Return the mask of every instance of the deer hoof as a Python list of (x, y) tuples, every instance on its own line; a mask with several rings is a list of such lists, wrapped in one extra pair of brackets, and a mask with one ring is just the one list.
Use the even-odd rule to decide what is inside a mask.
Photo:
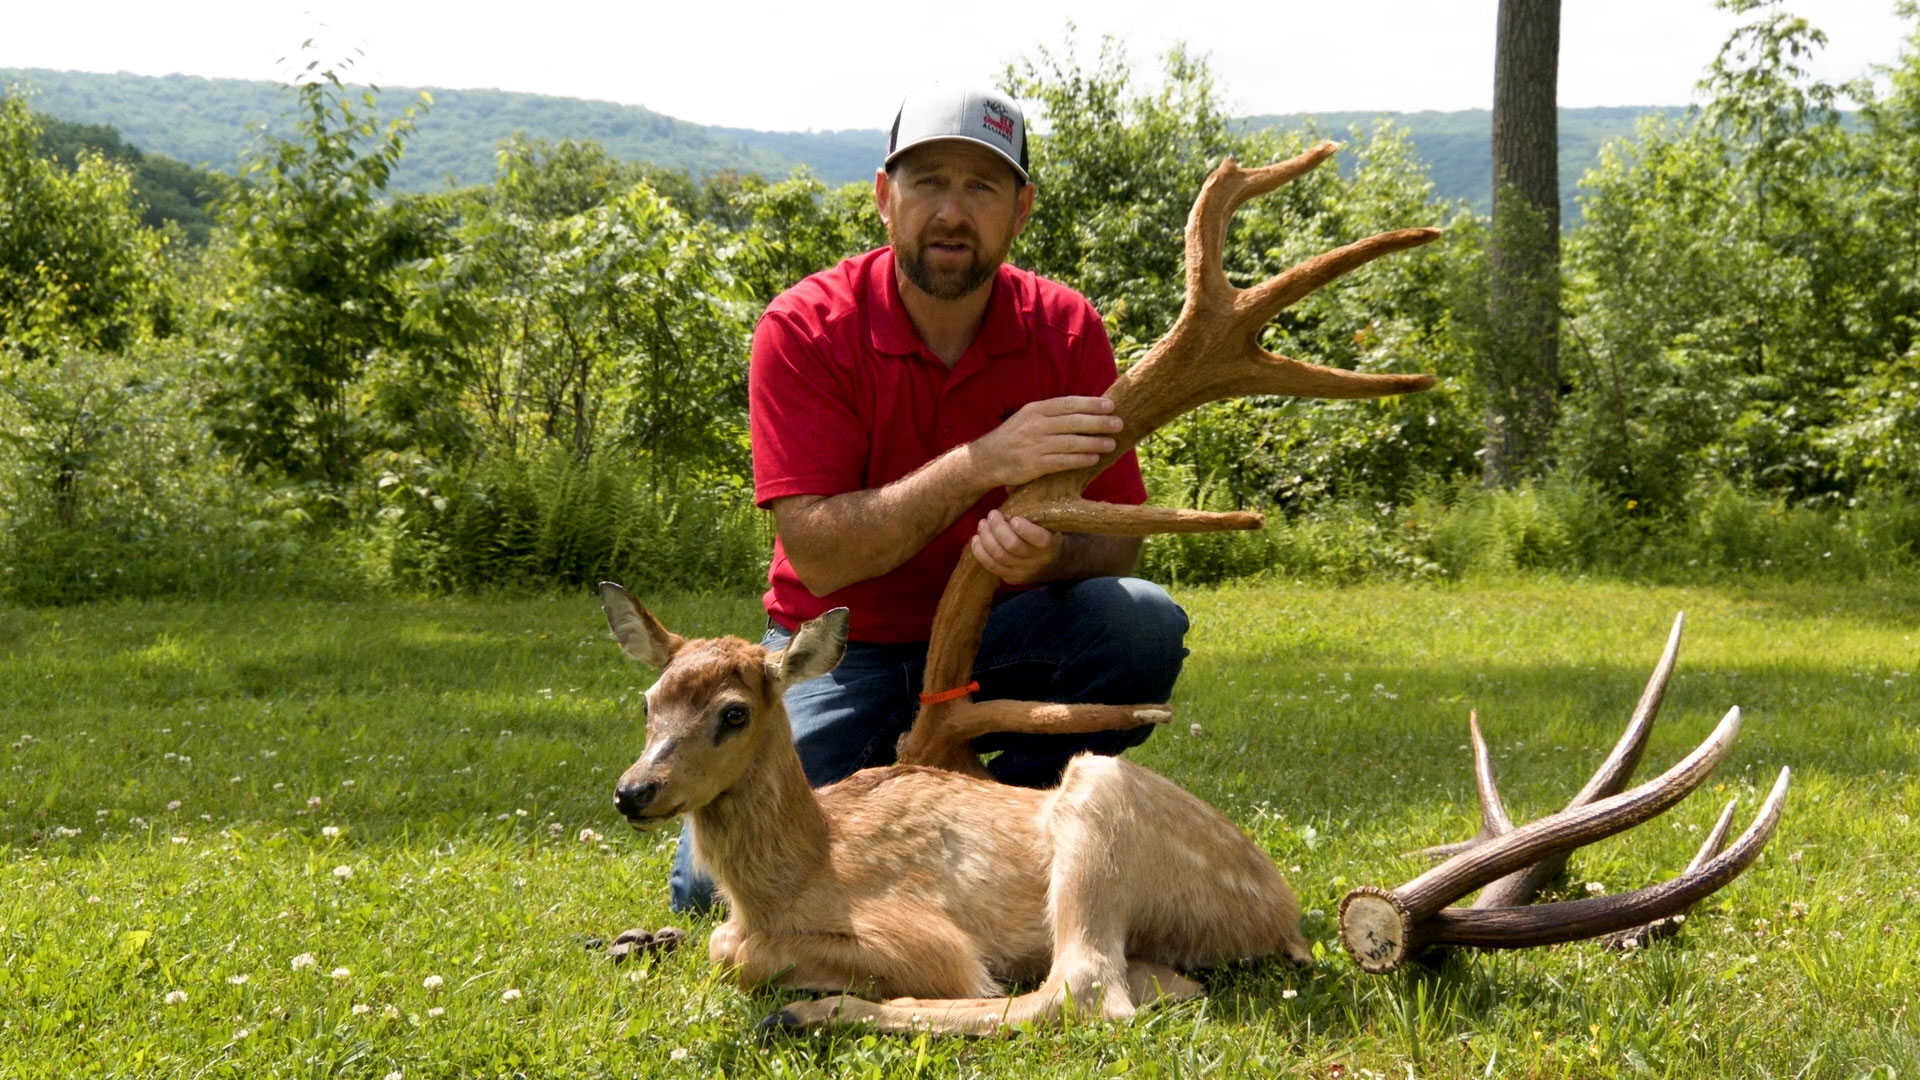
[(757, 1025), (758, 1032), (763, 1037), (805, 1030), (808, 1026), (805, 1020), (791, 1009), (781, 1009), (764, 1017)]

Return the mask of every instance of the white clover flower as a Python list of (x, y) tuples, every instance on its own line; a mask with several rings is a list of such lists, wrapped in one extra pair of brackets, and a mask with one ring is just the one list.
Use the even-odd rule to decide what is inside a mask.
[(437, 1018), (444, 1015), (445, 1011), (443, 1007), (436, 1006), (428, 1009), (426, 1014), (430, 1018)]
[(247, 1038), (251, 1033), (249, 1029), (242, 1028), (236, 1030), (232, 1038), (233, 1041), (241, 1041)]
[(522, 992), (516, 988), (508, 988), (502, 992), (500, 1000), (504, 1003), (509, 1003), (518, 1000), (522, 997)]
[(167, 803), (166, 808), (169, 811), (177, 811), (182, 805), (182, 800), (173, 800)]
[(352, 1006), (350, 1011), (352, 1015), (358, 1016), (370, 1014), (372, 1010), (370, 1005), (365, 1003), (357, 1003)]
[(337, 826), (328, 825), (321, 829), (321, 835), (326, 838), (337, 838), (341, 833), (341, 829)]
[(338, 981), (342, 981), (351, 977), (352, 973), (350, 969), (345, 967), (337, 967), (331, 971), (330, 977)]
[(323, 805), (323, 799), (318, 796), (311, 796), (307, 801), (307, 805), (310, 807), (317, 807)]
[(290, 962), (291, 969), (297, 971), (314, 967), (316, 963), (316, 959), (312, 953), (302, 953), (292, 958)]
[(677, 1061), (685, 1059), (689, 1054), (689, 1050), (684, 1047), (676, 1047), (670, 1053), (670, 1059)]
[(1586, 891), (1594, 895), (1602, 895), (1606, 893), (1606, 887), (1603, 883), (1596, 881), (1589, 881), (1585, 883)]
[(188, 837), (182, 836), (170, 836), (170, 842), (176, 845), (183, 845), (190, 842)]
[(386, 1074), (384, 1080), (404, 1080), (404, 1073), (400, 1070), (395, 1070)]
[(1297, 989), (1290, 988), (1282, 990), (1282, 995), (1283, 999), (1290, 1000), (1294, 999), (1298, 997), (1298, 993)]
[(342, 780), (341, 787), (348, 789), (354, 788), (356, 783), (353, 779)]
[(444, 984), (444, 979), (439, 974), (433, 974), (428, 976), (424, 979), (422, 984), (424, 989), (431, 992), (441, 989)]
[(176, 989), (168, 993), (165, 997), (164, 1002), (169, 1006), (182, 1004), (187, 1001), (187, 995), (185, 991)]
[(583, 828), (578, 835), (578, 841), (586, 843), (596, 843), (602, 840), (602, 835), (592, 828)]
[(352, 877), (354, 872), (353, 868), (349, 865), (339, 865), (332, 869), (332, 874), (335, 878), (343, 881)]
[(89, 904), (98, 904), (102, 902), (101, 898), (97, 895), (90, 895), (86, 901)]
[(239, 986), (244, 985), (249, 981), (250, 977), (247, 973), (238, 973), (228, 977), (227, 982), (231, 985)]

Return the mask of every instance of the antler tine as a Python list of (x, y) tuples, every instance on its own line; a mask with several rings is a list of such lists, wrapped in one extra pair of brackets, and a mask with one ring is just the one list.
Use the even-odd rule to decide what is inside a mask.
[(1230, 218), (1245, 201), (1273, 190), (1317, 167), (1338, 150), (1338, 143), (1324, 142), (1291, 159), (1263, 167), (1242, 170), (1230, 155), (1209, 176), (1191, 210), (1185, 232), (1188, 300), (1189, 306), (1202, 299), (1230, 302), (1236, 293), (1224, 274), (1225, 235)]
[(1438, 912), (1426, 926), (1423, 944), (1449, 944), (1491, 948), (1515, 948), (1561, 943), (1609, 933), (1679, 912), (1721, 888), (1750, 866), (1765, 846), (1779, 820), (1790, 783), (1790, 769), (1784, 766), (1755, 820), (1729, 848), (1700, 866), (1664, 883), (1617, 895), (1503, 909), (1452, 908)]
[[(1677, 934), (1685, 919), (1687, 907), (1681, 907), (1643, 924), (1606, 935), (1604, 943), (1608, 948), (1623, 949), (1639, 948), (1653, 941)], [(1712, 829), (1682, 874), (1696, 873), (1724, 849), (1730, 832), (1738, 799), (1729, 799)]]
[(1432, 228), (1407, 228), (1377, 234), (1310, 258), (1260, 284), (1241, 291), (1235, 302), (1236, 316), (1242, 325), (1257, 330), (1281, 311), (1328, 283), (1359, 267), (1384, 255), (1430, 243), (1441, 236), (1440, 230)]
[[(1677, 659), (1686, 616), (1677, 612), (1667, 643), (1623, 733), (1603, 763), (1568, 804), (1569, 810), (1615, 794), (1625, 786), (1643, 755), (1646, 742), (1660, 708)], [(1489, 884), (1472, 905), (1480, 909), (1528, 904), (1542, 887), (1561, 873), (1568, 859), (1564, 851)]]
[(1491, 759), (1478, 722), (1477, 710), (1470, 710), (1469, 719), (1470, 736), (1477, 791), (1481, 810), (1481, 823), (1479, 831), (1466, 841), (1430, 847), (1409, 854), (1413, 856), (1444, 858), (1453, 856), (1513, 831), (1514, 826), (1508, 816), (1494, 780)]
[(1675, 617), (1663, 652), (1637, 704), (1627, 727), (1608, 757), (1576, 796), (1572, 805), (1577, 805), (1614, 794), (1623, 787), (1632, 774), (1643, 755), (1647, 739), (1662, 704), (1667, 687), (1675, 667), (1685, 624), (1685, 612), (1678, 612)]

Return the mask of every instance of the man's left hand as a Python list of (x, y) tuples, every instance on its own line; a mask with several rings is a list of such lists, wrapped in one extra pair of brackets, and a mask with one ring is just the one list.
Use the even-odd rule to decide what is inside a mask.
[(1045, 579), (1059, 557), (1063, 537), (1022, 517), (1008, 518), (995, 508), (980, 522), (971, 544), (973, 554), (980, 564), (1008, 584), (1029, 584)]

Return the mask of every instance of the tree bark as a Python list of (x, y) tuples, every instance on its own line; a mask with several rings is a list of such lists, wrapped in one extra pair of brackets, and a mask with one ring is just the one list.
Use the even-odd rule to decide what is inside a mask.
[(1557, 67), (1561, 0), (1501, 0), (1498, 8), (1494, 100), (1492, 116), (1493, 219), (1489, 266), (1489, 343), (1484, 478), (1489, 485), (1509, 485), (1540, 464), (1553, 428), (1558, 394), (1559, 222), (1557, 143)]

